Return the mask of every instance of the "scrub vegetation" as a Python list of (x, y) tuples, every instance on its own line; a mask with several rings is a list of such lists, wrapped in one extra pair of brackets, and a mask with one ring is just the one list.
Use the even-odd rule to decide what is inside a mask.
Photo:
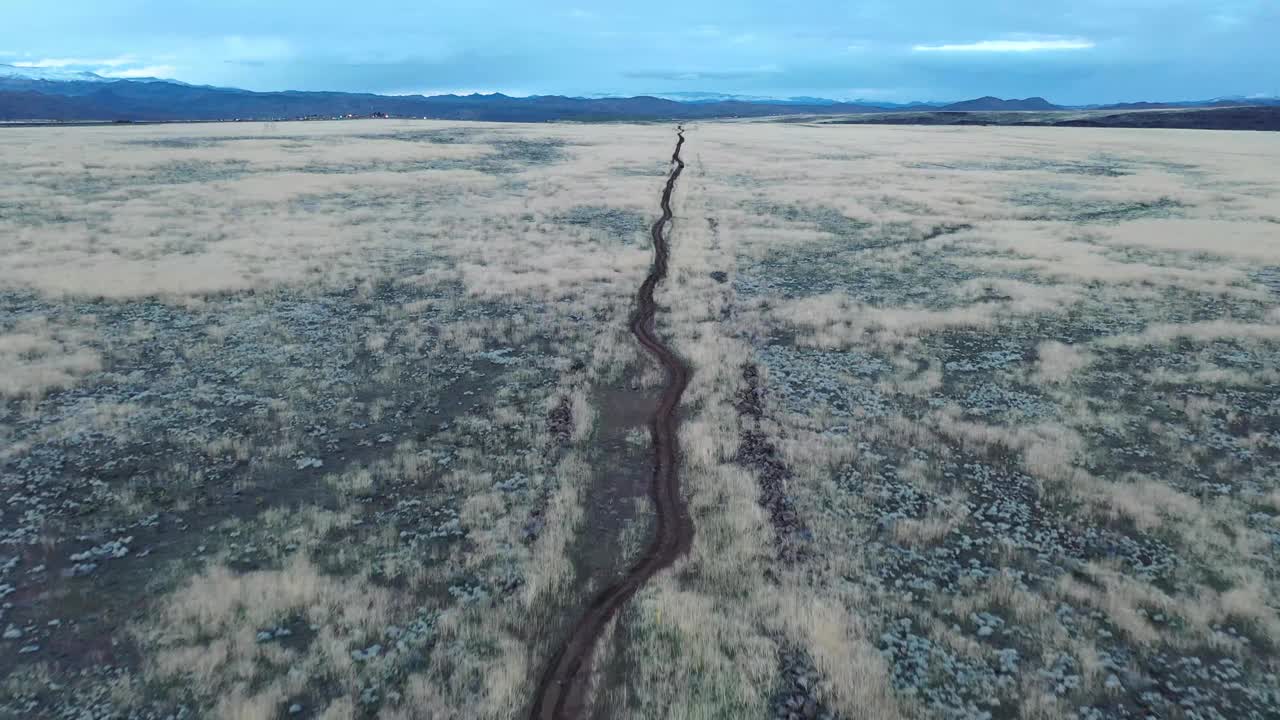
[[(0, 148), (0, 718), (523, 718), (548, 660), (589, 599), (634, 563), (652, 533), (650, 417), (666, 378), (632, 337), (627, 320), (651, 262), (650, 233), (676, 133), (670, 126), (358, 122), (6, 129)], [(657, 287), (656, 331), (693, 371), (680, 411), (680, 481), (696, 531), (689, 552), (639, 590), (596, 647), (584, 718), (1275, 718), (1280, 698), (1280, 316), (1280, 149), (1263, 134), (1035, 127), (909, 127), (723, 121), (686, 126), (666, 280)]]

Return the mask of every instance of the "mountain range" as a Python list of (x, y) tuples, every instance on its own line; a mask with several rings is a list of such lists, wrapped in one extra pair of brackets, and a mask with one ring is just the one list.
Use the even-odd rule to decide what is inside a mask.
[(334, 92), (260, 92), (190, 84), (157, 78), (106, 78), (91, 73), (0, 65), (0, 121), (151, 121), (254, 120), (358, 116), (381, 116), (503, 121), (596, 120), (651, 120), (808, 114), (827, 115), (900, 112), (914, 110), (940, 112), (1047, 111), (1078, 109), (1148, 110), (1193, 107), (1280, 106), (1280, 99), (1226, 98), (1200, 102), (1150, 103), (1146, 102), (1071, 108), (1054, 104), (1040, 97), (1007, 100), (989, 96), (955, 103), (918, 103), (900, 104), (865, 101), (850, 102), (810, 97), (784, 99), (702, 93), (675, 93), (658, 96), (615, 97), (511, 96), (496, 94), (405, 96)]

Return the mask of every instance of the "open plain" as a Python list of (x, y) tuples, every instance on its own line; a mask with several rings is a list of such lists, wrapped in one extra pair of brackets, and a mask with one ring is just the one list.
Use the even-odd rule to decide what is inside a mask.
[[(1270, 133), (1039, 127), (911, 127), (765, 122), (702, 122), (677, 129), (661, 124), (501, 124), (379, 121), (3, 129), (0, 146), (0, 718), (627, 718), (949, 718), (1276, 718), (1280, 716), (1280, 146)], [(582, 619), (605, 622), (573, 678), (572, 700), (539, 715), (540, 685)], [(607, 618), (592, 609), (639, 568), (670, 525), (663, 506), (692, 523), (692, 535)], [(662, 463), (662, 404), (670, 399), (677, 495), (650, 500)], [(669, 252), (659, 277), (653, 247), (661, 235)]]

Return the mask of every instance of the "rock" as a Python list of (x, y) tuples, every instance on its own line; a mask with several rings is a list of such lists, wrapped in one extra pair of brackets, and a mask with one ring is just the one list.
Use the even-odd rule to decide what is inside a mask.
[(714, 280), (719, 283), (723, 283), (727, 282), (728, 278), (727, 272), (719, 271), (714, 271), (710, 273), (710, 277)]
[(351, 653), (353, 659), (358, 662), (362, 662), (373, 659), (379, 656), (383, 649), (383, 645), (375, 644), (368, 648), (361, 650), (356, 650)]

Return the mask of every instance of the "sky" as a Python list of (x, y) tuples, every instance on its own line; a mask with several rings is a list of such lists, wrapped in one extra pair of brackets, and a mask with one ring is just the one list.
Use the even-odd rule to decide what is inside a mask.
[(1041, 96), (1066, 104), (1280, 94), (1280, 0), (867, 0), (863, 1), (643, 0), (597, 1), (460, 0), (452, 3), (411, 0), (4, 0), (0, 13), (0, 64), (88, 71), (112, 77), (158, 76), (194, 83), (262, 90), (333, 90), (392, 94), (496, 92), (511, 94), (626, 95), (688, 92), (780, 97), (806, 96), (899, 102), (962, 99), (986, 95), (1013, 97)]

